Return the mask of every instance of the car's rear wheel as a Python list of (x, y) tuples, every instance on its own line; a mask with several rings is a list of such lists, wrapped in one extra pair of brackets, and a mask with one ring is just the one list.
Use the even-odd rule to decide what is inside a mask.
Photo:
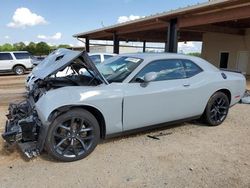
[(83, 109), (73, 109), (57, 117), (53, 122), (49, 128), (46, 140), (46, 148), (49, 154), (58, 160), (67, 162), (79, 160), (89, 155), (95, 148), (99, 141), (100, 137), (100, 131), (98, 122), (94, 116), (89, 112)]
[(19, 66), (15, 66), (13, 70), (16, 75), (23, 75), (25, 72), (25, 68), (23, 66), (17, 65)]
[(229, 100), (227, 96), (224, 93), (220, 92), (216, 92), (209, 100), (204, 113), (204, 118), (207, 124), (211, 126), (216, 126), (221, 124), (226, 118), (228, 113), (229, 107)]

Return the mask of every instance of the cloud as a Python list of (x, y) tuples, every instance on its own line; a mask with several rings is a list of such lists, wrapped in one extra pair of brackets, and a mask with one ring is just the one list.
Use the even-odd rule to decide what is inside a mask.
[(74, 46), (79, 47), (81, 47), (85, 45), (83, 42), (78, 40)]
[(56, 46), (56, 44), (54, 43), (48, 43), (50, 42), (46, 43), (50, 46)]
[(178, 45), (178, 51), (179, 53), (183, 53), (187, 54), (185, 53), (201, 52), (202, 46), (202, 42), (179, 42)]
[(23, 41), (25, 45), (29, 45), (30, 41)]
[(37, 35), (37, 38), (40, 39), (47, 39), (48, 37), (44, 35)]
[(142, 16), (131, 15), (129, 16), (122, 16), (118, 17), (118, 18), (117, 22), (120, 23), (128, 22), (129, 21), (138, 19), (144, 17)]
[(7, 35), (3, 37), (6, 39), (10, 39), (10, 36)]
[(24, 28), (33, 26), (38, 25), (45, 24), (48, 22), (42, 16), (38, 15), (37, 14), (32, 12), (27, 8), (21, 7), (16, 9), (12, 18), (12, 22), (8, 23), (7, 26), (7, 27), (16, 28)]
[(56, 40), (57, 40), (61, 39), (62, 35), (60, 32), (57, 32), (56, 34), (51, 37), (51, 39)]
[(39, 39), (48, 40), (57, 40), (61, 39), (62, 35), (62, 33), (58, 32), (53, 35), (52, 36), (42, 35), (41, 34), (37, 35), (38, 40)]

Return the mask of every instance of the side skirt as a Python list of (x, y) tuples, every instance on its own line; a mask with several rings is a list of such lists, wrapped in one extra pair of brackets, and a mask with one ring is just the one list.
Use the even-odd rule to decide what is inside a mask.
[(200, 115), (198, 116), (196, 116), (192, 117), (179, 120), (177, 120), (169, 122), (153, 125), (140, 128), (130, 130), (121, 132), (119, 133), (109, 134), (105, 136), (105, 139), (108, 139), (116, 137), (129, 135), (132, 134), (141, 133), (151, 130), (153, 130), (165, 127), (167, 126), (176, 124), (185, 122), (198, 119), (202, 116)]

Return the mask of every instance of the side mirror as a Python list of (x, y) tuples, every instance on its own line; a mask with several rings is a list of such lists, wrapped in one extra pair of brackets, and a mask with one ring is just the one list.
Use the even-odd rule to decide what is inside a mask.
[(150, 83), (148, 82), (154, 81), (157, 77), (157, 73), (155, 72), (150, 72), (146, 74), (145, 75), (143, 79), (143, 81), (145, 82), (141, 83), (141, 87), (148, 87), (146, 86)]
[(148, 72), (150, 73), (145, 74), (144, 79), (145, 82), (147, 83), (153, 81), (157, 78), (157, 73), (155, 72)]

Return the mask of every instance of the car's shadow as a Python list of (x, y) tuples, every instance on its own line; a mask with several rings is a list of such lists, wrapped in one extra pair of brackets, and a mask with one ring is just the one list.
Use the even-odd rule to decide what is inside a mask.
[[(173, 134), (173, 129), (175, 128), (188, 126), (192, 125), (199, 126), (207, 126), (200, 121), (196, 120), (191, 120), (193, 121), (189, 121), (180, 123), (170, 124), (165, 124), (167, 123), (155, 125), (149, 128), (144, 130), (140, 130), (126, 133), (117, 135), (111, 138), (108, 138), (100, 141), (99, 145), (106, 144), (110, 142), (119, 141), (123, 139), (127, 139), (136, 137), (141, 136), (149, 137), (150, 138), (160, 140), (161, 135), (162, 136), (165, 136)], [(65, 162), (58, 161), (56, 160), (52, 157), (45, 151), (44, 150), (40, 156), (43, 160), (60, 163), (64, 163)], [(27, 158), (24, 160), (28, 161)], [(160, 134), (159, 132), (160, 130)]]
[(27, 71), (22, 75), (16, 75), (15, 73), (9, 72), (4, 73), (0, 73), (0, 77), (3, 76), (24, 76), (29, 74), (30, 72), (31, 71)]

